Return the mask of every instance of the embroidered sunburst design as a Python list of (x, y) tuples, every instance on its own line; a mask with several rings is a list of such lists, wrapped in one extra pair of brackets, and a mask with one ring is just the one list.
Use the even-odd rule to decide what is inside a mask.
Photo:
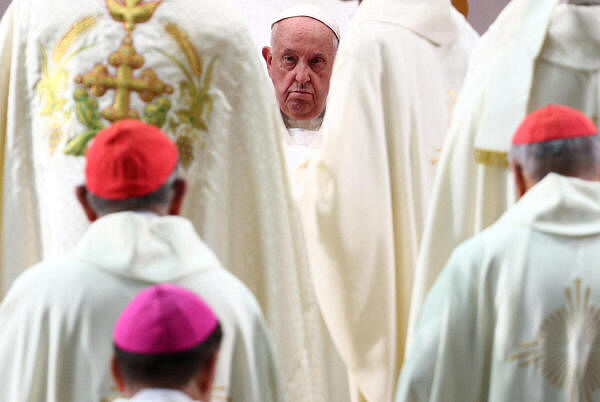
[(532, 364), (538, 367), (552, 384), (568, 391), (571, 402), (591, 402), (593, 392), (600, 387), (600, 309), (590, 303), (591, 289), (587, 288), (582, 292), (581, 279), (575, 279), (574, 289), (566, 288), (567, 305), (557, 310), (544, 320), (540, 329), (534, 341), (521, 344), (518, 352), (508, 358), (513, 361), (518, 361), (519, 367), (525, 367)]

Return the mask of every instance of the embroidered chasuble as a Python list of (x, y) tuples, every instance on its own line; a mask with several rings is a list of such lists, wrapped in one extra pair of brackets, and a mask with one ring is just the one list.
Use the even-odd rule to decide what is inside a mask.
[(83, 183), (84, 152), (97, 130), (125, 117), (142, 119), (163, 129), (178, 144), (181, 168), (189, 186), (182, 214), (191, 220), (199, 234), (226, 267), (255, 293), (272, 333), (281, 369), (283, 387), (290, 401), (326, 401), (326, 363), (320, 358), (324, 331), (310, 281), (301, 229), (293, 207), (281, 141), (285, 132), (272, 89), (246, 25), (228, 0), (105, 0), (70, 1), (14, 0), (0, 23), (0, 127), (0, 144), (2, 159), (2, 192), (0, 277), (3, 294), (22, 270), (41, 260), (62, 255), (79, 241), (88, 224), (73, 194), (74, 186)]
[(337, 348), (348, 369), (354, 401), (391, 402), (402, 359), (414, 264), (429, 195), (453, 100), (461, 86), (471, 47), (478, 36), (448, 1), (408, 1), (366, 0), (360, 7), (341, 42), (333, 72), (326, 113), (322, 128), (323, 146), (299, 171), (298, 191), (315, 287), (324, 318)]
[(473, 401), (503, 402), (507, 401), (592, 402), (600, 398), (598, 375), (600, 360), (600, 273), (598, 267), (600, 237), (600, 183), (550, 174), (533, 187), (492, 226), (462, 244), (455, 250), (429, 293), (423, 306), (401, 374), (396, 402)]
[(568, 105), (584, 112), (597, 124), (600, 111), (599, 96), (600, 55), (596, 50), (600, 44), (600, 7), (560, 4), (555, 0), (513, 0), (483, 37), (473, 56), (463, 89), (454, 109), (453, 119), (441, 158), (430, 211), (426, 224), (417, 266), (410, 317), (409, 340), (424, 298), (454, 249), (459, 243), (493, 223), (516, 199), (514, 184), (508, 170), (507, 153), (514, 131), (529, 112), (551, 103)]

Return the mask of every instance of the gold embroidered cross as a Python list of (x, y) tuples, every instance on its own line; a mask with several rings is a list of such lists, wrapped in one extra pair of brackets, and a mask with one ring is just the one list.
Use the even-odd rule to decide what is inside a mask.
[(142, 72), (138, 78), (133, 77), (133, 71), (142, 67), (145, 59), (133, 48), (131, 37), (127, 36), (118, 51), (112, 53), (109, 57), (109, 64), (118, 68), (115, 76), (109, 74), (107, 65), (97, 64), (91, 72), (76, 76), (75, 81), (90, 89), (92, 94), (97, 97), (104, 95), (108, 89), (116, 90), (114, 104), (101, 111), (104, 118), (112, 122), (127, 118), (139, 119), (139, 113), (134, 109), (130, 108), (130, 98), (131, 92), (137, 92), (144, 102), (151, 102), (155, 97), (164, 93), (171, 94), (174, 90), (172, 86), (161, 81), (153, 70), (147, 69)]

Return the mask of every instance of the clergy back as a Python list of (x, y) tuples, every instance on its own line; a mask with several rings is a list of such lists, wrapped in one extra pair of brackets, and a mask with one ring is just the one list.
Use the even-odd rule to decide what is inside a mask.
[(514, 184), (508, 173), (507, 153), (512, 133), (528, 112), (551, 103), (569, 105), (586, 113), (592, 120), (597, 121), (600, 110), (597, 79), (600, 66), (600, 59), (595, 49), (600, 43), (600, 10), (595, 1), (583, 2), (571, 1), (584, 4), (561, 4), (556, 0), (515, 0), (510, 3), (483, 37), (472, 59), (462, 92), (457, 101), (452, 122), (441, 158), (438, 177), (434, 186), (431, 208), (426, 223), (417, 266), (410, 317), (409, 336), (412, 331), (425, 296), (452, 252), (461, 242), (495, 222), (516, 199)]
[(400, 378), (397, 401), (526, 401), (530, 400), (559, 401), (591, 401), (598, 399), (597, 390), (600, 386), (596, 377), (600, 360), (598, 353), (600, 301), (600, 277), (597, 264), (600, 247), (600, 183), (551, 174), (533, 188), (496, 223), (459, 247), (453, 254), (428, 295), (421, 312)]
[(142, 119), (164, 129), (178, 146), (181, 163), (190, 189), (182, 211), (223, 264), (249, 286), (257, 297), (273, 332), (278, 351), (287, 358), (282, 361), (285, 387), (294, 401), (311, 400), (314, 390), (311, 374), (320, 364), (310, 333), (320, 318), (312, 292), (297, 220), (292, 209), (280, 139), (285, 133), (275, 100), (245, 22), (227, 0), (194, 1), (190, 0), (134, 1), (70, 1), (14, 0), (0, 24), (0, 59), (4, 67), (0, 73), (0, 140), (2, 160), (2, 248), (0, 279), (4, 293), (21, 270), (43, 259), (61, 255), (80, 239), (88, 224), (70, 193), (72, 187), (83, 182), (83, 151), (98, 129), (124, 117)]
[(471, 46), (477, 36), (462, 16), (446, 1), (410, 1), (368, 0), (362, 4), (341, 43), (334, 68), (327, 111), (322, 129), (324, 137), (323, 150), (302, 167), (299, 189), (315, 288), (325, 320), (350, 374), (355, 400), (391, 401), (402, 359), (415, 260), (438, 155), (446, 131), (453, 98), (460, 89)]

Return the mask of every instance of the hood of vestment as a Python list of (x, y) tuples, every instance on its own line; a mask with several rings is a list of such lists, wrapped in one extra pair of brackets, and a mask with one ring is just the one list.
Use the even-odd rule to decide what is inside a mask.
[(600, 6), (578, 6), (567, 4), (560, 4), (554, 9), (543, 47), (539, 57), (554, 64), (577, 70), (592, 71), (600, 69), (600, 55), (597, 49), (600, 47)]
[(485, 95), (481, 108), (474, 147), (481, 151), (507, 153), (512, 135), (527, 113), (531, 89), (533, 85), (535, 65), (538, 58), (569, 68), (580, 70), (594, 70), (598, 64), (597, 48), (600, 35), (598, 20), (600, 16), (600, 7), (565, 4), (559, 4), (558, 0), (513, 0), (502, 12), (486, 33), (482, 37), (479, 45), (472, 59), (465, 88), (460, 95), (466, 99), (476, 99), (483, 90)]
[(449, 44), (455, 41), (460, 33), (457, 17), (460, 13), (452, 6), (450, 0), (368, 0), (360, 6), (355, 19), (365, 21), (369, 20), (400, 25), (423, 37), (438, 46)]
[(587, 236), (600, 234), (600, 182), (590, 181), (558, 175), (551, 173), (533, 187), (500, 219), (499, 223), (515, 224), (530, 227), (537, 231), (555, 235), (576, 237), (581, 236)]
[(199, 237), (188, 219), (176, 216), (160, 216), (149, 213), (140, 213), (127, 211), (109, 214), (93, 222), (73, 251), (74, 257), (98, 268), (126, 278), (154, 283), (158, 282), (173, 281), (198, 272), (222, 267), (214, 254)]

